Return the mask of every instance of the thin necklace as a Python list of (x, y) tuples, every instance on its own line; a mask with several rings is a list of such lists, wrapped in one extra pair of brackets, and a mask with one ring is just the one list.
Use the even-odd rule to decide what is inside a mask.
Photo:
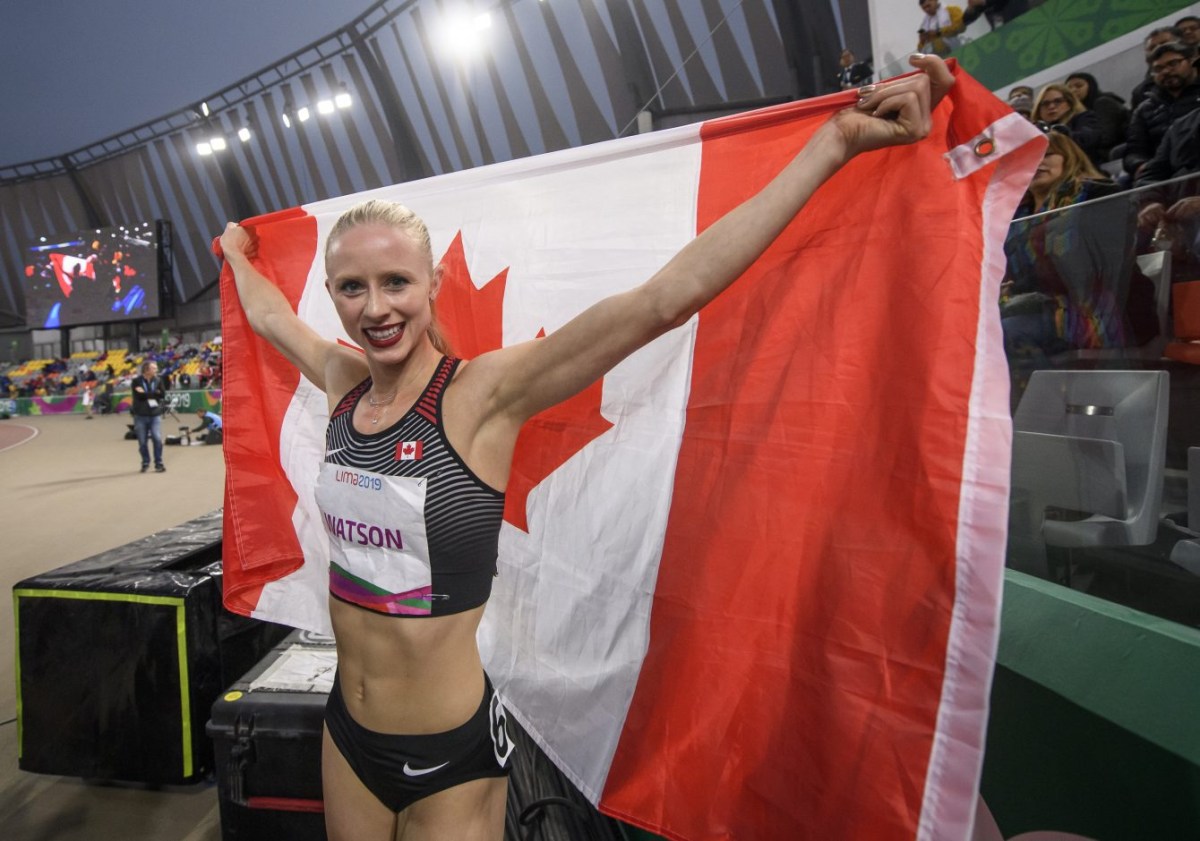
[(385, 400), (375, 400), (369, 391), (367, 395), (367, 399), (369, 406), (376, 410), (370, 418), (372, 425), (377, 425), (382, 415), (381, 407), (386, 410), (386, 407), (390, 406), (396, 399), (398, 394), (398, 390)]

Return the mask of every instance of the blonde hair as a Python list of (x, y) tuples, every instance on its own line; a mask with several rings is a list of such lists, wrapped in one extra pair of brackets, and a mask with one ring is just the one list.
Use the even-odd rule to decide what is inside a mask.
[[(327, 266), (332, 247), (339, 238), (352, 228), (367, 224), (378, 224), (398, 228), (408, 236), (426, 257), (430, 276), (435, 277), (441, 270), (440, 266), (434, 267), (430, 233), (424, 221), (412, 210), (396, 202), (372, 199), (354, 206), (339, 216), (327, 238), (324, 258)], [(434, 301), (430, 299), (431, 321), (427, 329), (427, 334), (433, 347), (443, 354), (452, 355), (451, 347), (439, 324)]]
[(1108, 176), (1097, 169), (1084, 151), (1068, 135), (1052, 130), (1046, 135), (1049, 142), (1046, 154), (1056, 153), (1063, 157), (1062, 174), (1051, 187), (1048, 196), (1047, 210), (1074, 204), (1087, 181), (1109, 181)]
[(1066, 100), (1069, 107), (1068, 111), (1056, 122), (1060, 124), (1065, 124), (1073, 117), (1087, 110), (1086, 108), (1066, 85), (1061, 83), (1051, 83), (1044, 86), (1039, 92), (1035, 102), (1032, 114), (1035, 120), (1041, 120), (1040, 111), (1043, 100), (1048, 92), (1053, 91), (1060, 93)]

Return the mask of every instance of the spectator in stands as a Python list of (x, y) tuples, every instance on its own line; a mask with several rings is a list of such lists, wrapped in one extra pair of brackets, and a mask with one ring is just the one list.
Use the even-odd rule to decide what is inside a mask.
[(1047, 133), (1049, 144), (1014, 218), (1018, 219), (1028, 215), (1065, 207), (1118, 192), (1118, 188), (1107, 175), (1097, 169), (1080, 147), (1066, 132), (1050, 129)]
[[(1133, 266), (1136, 228), (1132, 204), (1118, 201), (1084, 203), (1113, 193), (1119, 188), (1094, 167), (1082, 150), (1067, 135), (1053, 130), (1048, 135), (1049, 144), (1006, 240), (1007, 273), (1000, 304), (1006, 352), (1018, 383), (1031, 371), (1048, 366), (1048, 357), (1073, 349), (1123, 347), (1133, 333), (1127, 313), (1135, 274)], [(1032, 215), (1072, 206), (1071, 212)]]
[(1148, 33), (1143, 42), (1144, 56), (1148, 71), (1143, 79), (1132, 91), (1130, 101), (1130, 108), (1135, 111), (1155, 84), (1150, 67), (1154, 50), (1165, 44), (1183, 41), (1183, 35), (1175, 26), (1157, 28)]
[(1095, 113), (1087, 110), (1066, 85), (1059, 83), (1052, 83), (1043, 87), (1036, 100), (1033, 113), (1035, 121), (1046, 127), (1060, 127), (1068, 129), (1071, 137), (1095, 165), (1106, 159), (1099, 156), (1103, 133), (1100, 118)]
[(869, 80), (874, 73), (870, 61), (856, 62), (853, 52), (847, 48), (842, 51), (839, 62), (840, 68), (837, 77), (839, 89), (844, 90), (858, 87)]
[(1174, 28), (1178, 31), (1180, 40), (1189, 45), (1200, 48), (1200, 17), (1190, 15), (1181, 18), (1175, 22)]
[(150, 455), (147, 445), (148, 436), (153, 442), (155, 471), (165, 472), (162, 456), (163, 440), (161, 428), (161, 417), (165, 410), (166, 392), (165, 384), (158, 374), (158, 366), (153, 360), (143, 363), (141, 375), (134, 379), (132, 385), (132, 411), (141, 459), (141, 472), (145, 473), (149, 469)]
[(1032, 119), (1033, 103), (1034, 90), (1029, 86), (1019, 85), (1012, 88), (1009, 92), (1007, 101), (1009, 105), (1015, 111), (1021, 114), (1028, 119)]
[(930, 53), (943, 57), (947, 56), (961, 45), (958, 35), (964, 31), (963, 14), (961, 9), (955, 6), (941, 7), (940, 0), (919, 0), (919, 6), (925, 14), (918, 31), (918, 40), (917, 51), (924, 53)]
[(220, 415), (202, 408), (196, 411), (197, 416), (201, 419), (200, 425), (190, 431), (194, 433), (199, 433), (198, 438), (208, 444), (221, 444), (223, 440), (223, 423)]
[[(1200, 279), (1200, 176), (1189, 180), (1146, 191), (1138, 220), (1144, 243), (1157, 250), (1171, 251), (1173, 279), (1179, 281)], [(1135, 186), (1146, 187), (1186, 175), (1200, 175), (1200, 107), (1172, 124), (1155, 154), (1143, 167)]]
[(1154, 184), (1185, 175), (1200, 173), (1200, 106), (1173, 123), (1164, 136), (1155, 153), (1143, 166), (1133, 186), (1138, 187)]
[(1155, 84), (1142, 103), (1137, 107), (1132, 116), (1124, 153), (1124, 169), (1136, 180), (1143, 165), (1153, 156), (1171, 124), (1200, 106), (1200, 78), (1193, 63), (1196, 48), (1177, 42), (1158, 46), (1152, 54), (1151, 69)]
[(990, 28), (994, 30), (1002, 26), (1004, 22), (1009, 21), (1025, 13), (1029, 7), (1028, 0), (968, 0), (967, 8), (963, 12), (963, 19), (964, 25), (969, 26), (982, 15), (986, 18)]
[(1109, 92), (1101, 91), (1095, 77), (1088, 73), (1072, 73), (1067, 79), (1066, 85), (1085, 108), (1095, 113), (1099, 119), (1102, 133), (1102, 139), (1099, 145), (1100, 163), (1109, 160), (1112, 149), (1125, 140), (1131, 115), (1130, 110), (1119, 95)]

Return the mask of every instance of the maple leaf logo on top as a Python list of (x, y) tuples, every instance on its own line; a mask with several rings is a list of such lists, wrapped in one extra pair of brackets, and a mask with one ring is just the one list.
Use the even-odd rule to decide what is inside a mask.
[[(517, 442), (506, 495), (504, 519), (515, 527), (529, 532), (526, 505), (529, 492), (589, 443), (614, 425), (600, 414), (603, 378), (569, 399), (536, 415), (524, 425)], [(440, 321), (455, 353), (466, 360), (503, 346), (503, 305), (508, 269), (502, 271), (477, 290), (468, 271), (460, 231), (442, 257), (443, 285), (437, 300)], [(538, 339), (546, 334), (543, 328), (537, 335)]]

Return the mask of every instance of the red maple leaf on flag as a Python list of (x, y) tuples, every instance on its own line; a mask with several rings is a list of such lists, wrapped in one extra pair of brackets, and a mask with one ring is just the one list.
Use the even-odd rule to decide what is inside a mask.
[[(506, 493), (504, 520), (528, 533), (526, 503), (530, 491), (589, 443), (614, 425), (600, 414), (602, 378), (569, 399), (532, 417), (522, 429), (516, 445), (512, 469)], [(439, 319), (456, 354), (468, 359), (502, 346), (503, 302), (508, 270), (504, 269), (481, 288), (476, 289), (467, 266), (460, 232), (442, 257), (443, 285), (437, 300)], [(543, 328), (537, 335), (538, 339), (546, 334)]]

